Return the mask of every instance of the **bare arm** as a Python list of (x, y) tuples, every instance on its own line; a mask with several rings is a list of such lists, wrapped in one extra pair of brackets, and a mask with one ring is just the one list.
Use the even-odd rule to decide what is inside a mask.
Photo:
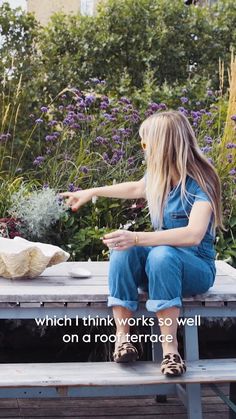
[(125, 199), (133, 199), (144, 198), (146, 197), (145, 192), (145, 182), (143, 177), (142, 179), (138, 181), (128, 182), (121, 183), (109, 186), (99, 187), (90, 189), (93, 194), (93, 196), (104, 197), (116, 198)]
[(77, 211), (80, 207), (92, 199), (93, 196), (102, 197), (114, 198), (127, 199), (132, 199), (145, 198), (145, 182), (144, 177), (138, 181), (128, 182), (121, 183), (109, 186), (98, 187), (92, 188), (86, 190), (82, 190), (74, 192), (65, 192), (60, 194), (63, 198), (67, 198), (66, 203), (73, 211)]
[(203, 238), (205, 234), (211, 217), (212, 209), (209, 202), (199, 202), (194, 203), (191, 211), (188, 225), (184, 227), (168, 229), (167, 230), (150, 232), (136, 232), (119, 230), (105, 235), (103, 240), (105, 244), (111, 247), (118, 241), (119, 245), (115, 250), (122, 250), (135, 244), (142, 246), (157, 246), (161, 245), (180, 246), (197, 246)]
[(139, 244), (145, 246), (165, 245), (180, 246), (195, 246), (199, 244), (203, 238), (207, 229), (212, 211), (210, 204), (207, 202), (199, 202), (194, 203), (194, 204), (190, 213), (189, 222), (187, 226), (160, 231), (148, 233), (137, 233), (140, 235), (139, 239)]

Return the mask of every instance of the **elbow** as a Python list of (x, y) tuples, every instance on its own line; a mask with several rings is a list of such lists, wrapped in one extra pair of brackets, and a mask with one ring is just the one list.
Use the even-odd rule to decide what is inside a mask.
[(191, 245), (196, 246), (197, 246), (201, 243), (201, 239), (200, 239), (196, 237), (197, 238), (193, 238), (192, 243)]
[(191, 246), (198, 246), (201, 242), (203, 238), (201, 233), (198, 231), (194, 231), (192, 230), (188, 232), (190, 234), (188, 234), (190, 245)]

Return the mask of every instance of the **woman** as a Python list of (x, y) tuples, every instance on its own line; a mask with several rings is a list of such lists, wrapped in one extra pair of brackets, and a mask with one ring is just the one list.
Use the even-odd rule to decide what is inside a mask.
[[(172, 336), (172, 340), (167, 339), (162, 343), (163, 359), (161, 366), (162, 373), (171, 376), (180, 375), (186, 371), (186, 366), (178, 351), (177, 332), (177, 321), (180, 311), (182, 297), (204, 293), (213, 285), (216, 273), (214, 244), (216, 227), (223, 228), (221, 206), (221, 187), (219, 178), (214, 168), (200, 150), (192, 128), (188, 120), (182, 113), (175, 111), (167, 111), (150, 116), (142, 123), (139, 131), (147, 165), (145, 176), (140, 181), (123, 183), (110, 186), (100, 187), (72, 193), (67, 192), (61, 195), (67, 198), (67, 203), (74, 211), (95, 196), (129, 199), (146, 198), (154, 231), (150, 232), (136, 232), (120, 230), (105, 235), (103, 241), (111, 250), (109, 269), (109, 291), (108, 306), (112, 306), (116, 327), (117, 338), (113, 355), (116, 362), (124, 362), (138, 360), (138, 351), (128, 339), (129, 326), (120, 320), (130, 318), (138, 306), (138, 288), (148, 289), (147, 310), (155, 313), (158, 319), (164, 319), (160, 323), (161, 335)], [(164, 324), (167, 318), (172, 320), (167, 322), (168, 326)]]

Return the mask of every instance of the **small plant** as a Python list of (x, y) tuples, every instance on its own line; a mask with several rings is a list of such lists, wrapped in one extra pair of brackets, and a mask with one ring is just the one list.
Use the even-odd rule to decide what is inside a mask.
[(12, 195), (11, 206), (8, 212), (11, 216), (20, 221), (20, 232), (26, 239), (44, 239), (48, 234), (50, 229), (61, 217), (65, 212), (67, 208), (55, 191), (47, 186), (40, 190), (31, 190), (30, 192), (24, 184), (19, 190)]

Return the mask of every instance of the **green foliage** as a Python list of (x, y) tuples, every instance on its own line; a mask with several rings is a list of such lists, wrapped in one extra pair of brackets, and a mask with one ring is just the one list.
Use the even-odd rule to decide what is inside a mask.
[(13, 218), (20, 221), (19, 233), (23, 234), (26, 239), (41, 239), (48, 235), (48, 229), (56, 223), (62, 216), (67, 209), (63, 202), (62, 203), (57, 194), (53, 189), (47, 187), (41, 190), (30, 190), (27, 185), (21, 185), (18, 191), (11, 195), (11, 205), (8, 212)]
[(221, 260), (225, 260), (228, 263), (235, 267), (236, 267), (236, 241), (235, 236), (236, 222), (236, 218), (235, 216), (231, 218), (228, 226), (228, 230), (227, 234), (219, 233), (216, 244), (217, 258), (217, 259)]
[(122, 0), (118, 2), (114, 0), (109, 0), (102, 4), (96, 17), (71, 16), (55, 15), (51, 22), (42, 34), (40, 46), (47, 75), (46, 83), (48, 92), (53, 96), (66, 85), (79, 86), (90, 77), (97, 77), (106, 80), (111, 91), (119, 90), (121, 77), (128, 76), (131, 87), (142, 88), (144, 84), (146, 72), (152, 70), (155, 79), (160, 86), (164, 83), (171, 85), (175, 83), (184, 84), (189, 78), (193, 78), (196, 74), (207, 79), (212, 79), (215, 89), (218, 84), (218, 66), (219, 58), (229, 61), (230, 55), (230, 46), (236, 45), (236, 6), (233, 0), (220, 0), (210, 7), (185, 7), (182, 0), (171, 2), (167, 0)]
[[(138, 128), (141, 121), (149, 114), (166, 108), (179, 109), (186, 114), (193, 125), (198, 137), (199, 144), (220, 173), (223, 187), (223, 206), (225, 222), (228, 232), (218, 235), (217, 248), (218, 258), (227, 258), (231, 264), (235, 264), (235, 190), (235, 178), (229, 174), (233, 164), (230, 149), (221, 154), (220, 145), (227, 113), (228, 95), (218, 91), (218, 63), (219, 57), (229, 63), (230, 47), (236, 40), (236, 6), (233, 0), (220, 0), (211, 7), (185, 7), (182, 0), (171, 2), (167, 0), (108, 0), (100, 8), (96, 17), (54, 15), (49, 25), (45, 28), (39, 27), (33, 16), (11, 10), (5, 2), (0, 8), (0, 25), (2, 40), (0, 47), (0, 79), (2, 87), (0, 103), (0, 176), (1, 180), (0, 199), (0, 215), (5, 217), (10, 206), (12, 194), (19, 190), (21, 184), (27, 184), (29, 189), (35, 185), (40, 190), (45, 183), (57, 190), (86, 188), (141, 178), (144, 170), (143, 157), (139, 143)], [(61, 246), (70, 251), (72, 259), (95, 260), (109, 257), (100, 239), (104, 233), (120, 227), (141, 230), (151, 230), (150, 221), (144, 204), (137, 201), (137, 207), (132, 207), (133, 202), (99, 199), (97, 203), (85, 206), (76, 214), (66, 213), (61, 216), (53, 229), (49, 228), (43, 239)], [(48, 106), (46, 111), (41, 110), (42, 106)], [(114, 136), (119, 137), (116, 143)]]

